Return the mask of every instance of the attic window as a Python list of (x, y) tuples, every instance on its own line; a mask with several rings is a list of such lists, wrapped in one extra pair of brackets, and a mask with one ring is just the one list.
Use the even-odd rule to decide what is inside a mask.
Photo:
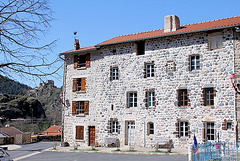
[(220, 49), (223, 47), (223, 36), (222, 32), (215, 32), (210, 34), (209, 35), (209, 50)]
[(145, 42), (143, 41), (139, 41), (137, 42), (136, 43), (136, 55), (144, 55), (145, 53)]
[(88, 53), (89, 54), (81, 55), (74, 55), (74, 69), (86, 67), (90, 67), (90, 54)]

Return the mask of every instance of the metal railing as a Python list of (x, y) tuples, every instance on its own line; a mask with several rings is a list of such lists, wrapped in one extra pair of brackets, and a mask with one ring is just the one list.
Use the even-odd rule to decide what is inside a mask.
[(198, 144), (197, 146), (193, 145), (192, 147), (192, 151), (193, 161), (240, 161), (240, 158), (239, 143), (223, 142), (212, 142), (208, 141), (202, 144)]

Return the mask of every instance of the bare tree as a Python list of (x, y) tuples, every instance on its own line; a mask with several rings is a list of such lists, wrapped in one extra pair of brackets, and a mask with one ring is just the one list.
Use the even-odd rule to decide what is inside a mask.
[(47, 0), (1, 0), (0, 3), (0, 74), (10, 75), (16, 74), (25, 75), (32, 75), (30, 76), (41, 78), (55, 73), (60, 67), (58, 68), (54, 65), (59, 59), (49, 63), (47, 59), (47, 51), (50, 51), (56, 41), (53, 41), (44, 45), (40, 45), (39, 41), (47, 32), (50, 26), (50, 22), (53, 20), (52, 16), (52, 12), (48, 5)]

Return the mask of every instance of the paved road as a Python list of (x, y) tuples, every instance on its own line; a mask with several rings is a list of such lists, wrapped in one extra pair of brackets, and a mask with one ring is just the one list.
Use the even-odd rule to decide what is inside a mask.
[(162, 156), (156, 155), (135, 155), (117, 154), (97, 153), (74, 152), (51, 152), (47, 151), (49, 152), (45, 152), (20, 160), (21, 161), (148, 161), (152, 160), (159, 161), (187, 161), (187, 156), (174, 156), (166, 155)]
[(75, 152), (61, 152), (45, 151), (43, 150), (52, 147), (54, 143), (52, 142), (39, 142), (41, 143), (37, 143), (24, 145), (20, 148), (15, 150), (10, 150), (8, 151), (15, 161), (146, 161), (150, 160), (163, 161), (187, 161), (187, 156), (182, 156), (178, 155), (174, 156), (170, 155), (165, 155), (161, 156), (157, 155), (137, 155), (117, 154), (97, 153)]
[(21, 145), (21, 148), (13, 150), (8, 150), (8, 152), (14, 160), (14, 161), (20, 157), (26, 156), (34, 154), (41, 153), (42, 151), (47, 149), (53, 147), (54, 144), (57, 143), (58, 145), (61, 143), (57, 142), (38, 142), (39, 143), (35, 143), (29, 144)]

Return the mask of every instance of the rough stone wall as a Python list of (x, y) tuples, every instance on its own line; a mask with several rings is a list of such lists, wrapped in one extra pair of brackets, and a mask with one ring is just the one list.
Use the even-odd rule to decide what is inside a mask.
[[(234, 141), (235, 135), (234, 129), (222, 130), (222, 125), (224, 119), (233, 121), (233, 128), (235, 123), (234, 100), (234, 92), (229, 78), (234, 69), (233, 33), (232, 30), (224, 30), (224, 39), (223, 48), (210, 51), (208, 45), (208, 34), (204, 32), (152, 39), (145, 41), (145, 55), (136, 56), (136, 47), (135, 43), (126, 43), (102, 47), (98, 50), (91, 53), (91, 61), (90, 68), (82, 69), (74, 69), (73, 64), (73, 55), (66, 55), (66, 68), (65, 75), (66, 79), (65, 92), (65, 101), (67, 106), (64, 110), (64, 140), (72, 144), (75, 142), (75, 126), (84, 126), (84, 140), (76, 142), (82, 146), (88, 146), (88, 126), (96, 126), (96, 141), (99, 145), (103, 145), (105, 137), (119, 137), (122, 147), (125, 143), (126, 135), (126, 121), (135, 121), (134, 146), (145, 146), (149, 147), (154, 143), (157, 138), (168, 138), (173, 139), (174, 147), (185, 147), (192, 142), (194, 132), (199, 143), (202, 142), (202, 130), (204, 121), (213, 121), (215, 124), (215, 133), (219, 133), (221, 140)], [(89, 100), (89, 115), (82, 117), (72, 115), (71, 101)], [(214, 99), (214, 106), (204, 106), (201, 104), (202, 100), (202, 88), (208, 84), (212, 84), (216, 92), (216, 96)], [(188, 120), (191, 133), (189, 137), (185, 138), (177, 138), (174, 133), (176, 130), (176, 123), (178, 119), (183, 119)], [(177, 90), (184, 87), (188, 89), (189, 101), (189, 106), (183, 107), (178, 107), (177, 100)], [(72, 92), (72, 88), (73, 78), (86, 77), (86, 93)], [(155, 95), (156, 107), (146, 109), (144, 100), (146, 89), (155, 89)], [(109, 134), (107, 130), (108, 122), (112, 118), (117, 118), (120, 124), (120, 134)], [(189, 55), (200, 54), (200, 70), (189, 71)], [(155, 67), (155, 76), (152, 78), (144, 78), (143, 71), (145, 62), (151, 62), (154, 61)], [(127, 108), (127, 91), (137, 91), (137, 107)], [(110, 81), (110, 66), (118, 66), (119, 70), (119, 80)], [(168, 61), (174, 61), (176, 70), (172, 74), (168, 74), (166, 65)], [(148, 121), (154, 123), (154, 134), (146, 135)], [(112, 53), (113, 49), (116, 49), (116, 53)], [(113, 111), (111, 108), (113, 104)]]

